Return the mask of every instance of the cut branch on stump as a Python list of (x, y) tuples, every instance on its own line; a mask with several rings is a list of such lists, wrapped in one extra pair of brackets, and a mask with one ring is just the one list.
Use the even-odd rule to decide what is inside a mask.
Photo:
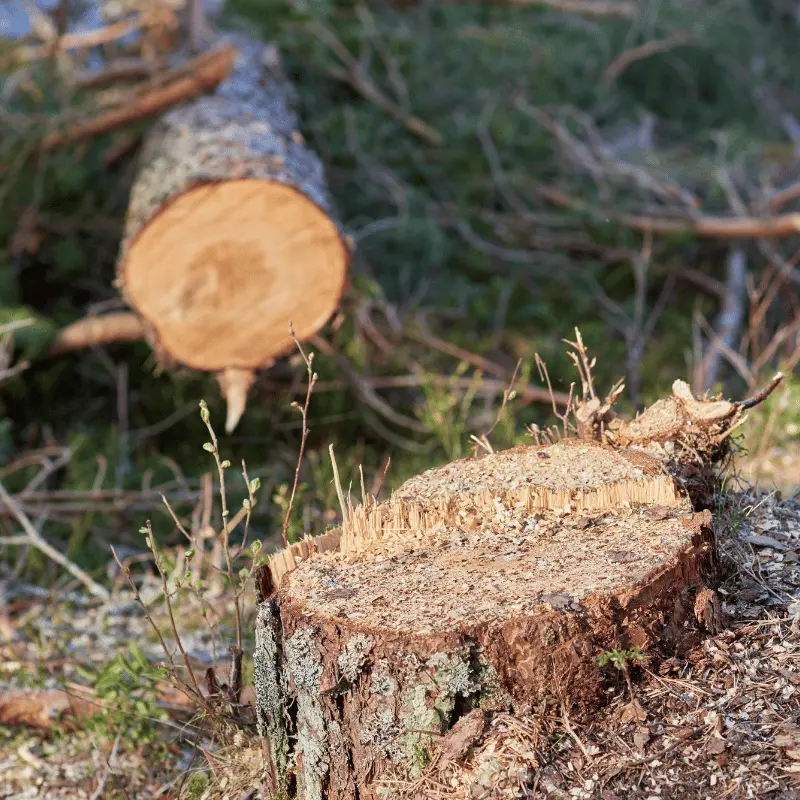
[(239, 53), (231, 75), (214, 93), (168, 113), (154, 126), (143, 145), (139, 171), (133, 186), (118, 268), (118, 284), (127, 302), (144, 321), (161, 363), (217, 373), (230, 408), (226, 428), (232, 431), (243, 411), (247, 390), (255, 370), (270, 366), (275, 358), (291, 351), (290, 322), (301, 341), (316, 333), (336, 310), (347, 283), (349, 247), (330, 211), (321, 161), (305, 147), (289, 104), (291, 90), (282, 73), (276, 50), (239, 35), (229, 39)]
[[(296, 544), (274, 557), (263, 582), (276, 589), (259, 607), (256, 693), (263, 734), (276, 743), (274, 776), (294, 762), (294, 796), (307, 800), (391, 797), (390, 781), (411, 781), (422, 774), (442, 737), (473, 709), (524, 716), (543, 701), (554, 700), (586, 709), (598, 702), (603, 678), (596, 656), (612, 648), (681, 648), (699, 634), (694, 615), (695, 587), (703, 587), (713, 574), (716, 560), (710, 513), (694, 513), (687, 495), (660, 462), (640, 452), (615, 450), (592, 441), (567, 440), (547, 447), (523, 447), (433, 469), (405, 483), (390, 500), (348, 510), (344, 528)], [(286, 742), (294, 750), (286, 761)]]

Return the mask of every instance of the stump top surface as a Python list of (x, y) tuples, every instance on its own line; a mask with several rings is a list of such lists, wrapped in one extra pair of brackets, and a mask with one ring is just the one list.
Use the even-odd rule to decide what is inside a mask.
[(539, 489), (555, 491), (598, 491), (610, 485), (631, 482), (645, 482), (655, 477), (667, 475), (657, 461), (637, 451), (616, 451), (588, 441), (566, 440), (546, 447), (521, 446), (475, 459), (465, 459), (429, 470), (407, 481), (394, 493), (397, 499), (426, 503), (461, 495), (472, 495), (484, 492), (503, 495), (526, 489)]
[(499, 509), (493, 518), (485, 518), (477, 531), (441, 527), (433, 531), (409, 532), (405, 546), (398, 550), (396, 541), (381, 552), (377, 541), (367, 552), (322, 552), (299, 564), (283, 584), (281, 596), (317, 614), (343, 619), (359, 626), (422, 635), (462, 631), (469, 626), (548, 611), (552, 608), (567, 610), (592, 595), (621, 595), (648, 582), (648, 577), (680, 559), (691, 546), (694, 526), (686, 520), (693, 515), (681, 510), (656, 507), (637, 511), (607, 511), (592, 516), (562, 515), (548, 511), (533, 515), (521, 509)]

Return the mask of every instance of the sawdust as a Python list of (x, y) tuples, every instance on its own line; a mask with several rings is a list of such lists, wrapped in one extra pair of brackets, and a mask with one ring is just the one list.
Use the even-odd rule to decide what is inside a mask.
[(592, 442), (566, 440), (547, 447), (520, 447), (474, 459), (459, 460), (427, 471), (407, 481), (394, 493), (397, 499), (423, 503), (433, 503), (455, 495), (468, 497), (485, 492), (507, 494), (525, 488), (542, 488), (554, 491), (597, 490), (609, 484), (631, 481), (645, 482), (651, 476), (662, 474), (658, 464), (642, 458), (637, 454), (611, 450)]

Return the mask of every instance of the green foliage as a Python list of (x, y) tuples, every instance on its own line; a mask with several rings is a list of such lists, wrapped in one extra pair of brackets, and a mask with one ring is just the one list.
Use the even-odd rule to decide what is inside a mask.
[(117, 653), (113, 659), (97, 670), (80, 666), (76, 667), (79, 674), (96, 690), (97, 703), (104, 706), (86, 722), (86, 730), (102, 737), (113, 739), (120, 733), (125, 741), (143, 745), (152, 744), (157, 741), (160, 729), (159, 721), (167, 718), (166, 712), (158, 707), (157, 700), (159, 693), (156, 687), (157, 682), (166, 678), (164, 668), (152, 664), (138, 645), (131, 641), (127, 653)]
[(41, 355), (56, 333), (56, 327), (53, 322), (36, 313), (33, 309), (26, 307), (0, 307), (0, 329), (5, 325), (16, 322), (31, 321), (27, 325), (19, 328), (13, 332), (14, 341), (21, 357), (25, 359), (32, 359)]
[(188, 800), (199, 800), (211, 785), (211, 779), (209, 773), (203, 771), (201, 772), (194, 772), (190, 774), (185, 783), (183, 788), (182, 797)]
[(468, 364), (463, 361), (445, 382), (437, 382), (433, 376), (425, 376), (422, 388), (426, 404), (417, 410), (420, 419), (437, 438), (446, 456), (450, 460), (461, 458), (467, 450), (466, 429), (470, 413), (481, 379), (480, 373), (475, 375), (466, 391), (462, 395), (456, 388), (457, 381), (467, 372)]
[(612, 666), (620, 672), (627, 672), (631, 664), (637, 661), (644, 659), (644, 654), (640, 651), (638, 647), (627, 649), (614, 649), (600, 654), (597, 658), (598, 665), (601, 667)]

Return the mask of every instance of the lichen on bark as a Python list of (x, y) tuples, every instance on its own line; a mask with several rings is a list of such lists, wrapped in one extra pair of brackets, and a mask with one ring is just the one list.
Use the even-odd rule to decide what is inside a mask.
[(323, 785), (330, 766), (327, 732), (323, 707), (320, 697), (323, 668), (315, 637), (315, 630), (311, 627), (300, 627), (283, 643), (288, 673), (289, 689), (295, 698), (297, 711), (296, 721), (298, 782), (298, 796), (304, 800), (323, 800)]
[(254, 689), (256, 697), (257, 726), (259, 735), (266, 741), (272, 761), (273, 781), (276, 791), (285, 790), (289, 750), (289, 743), (286, 725), (285, 688), (282, 684), (280, 667), (281, 651), (280, 621), (275, 608), (275, 599), (260, 603), (257, 614), (254, 659)]

